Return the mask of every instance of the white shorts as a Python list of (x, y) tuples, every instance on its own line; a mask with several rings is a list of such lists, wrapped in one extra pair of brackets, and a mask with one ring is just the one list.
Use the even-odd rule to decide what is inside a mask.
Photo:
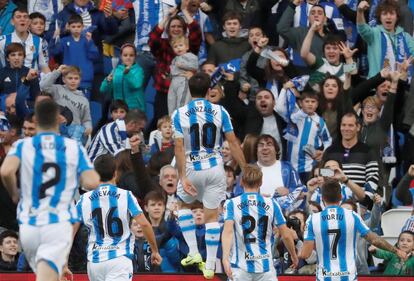
[(196, 171), (191, 169), (187, 169), (186, 174), (188, 178), (197, 189), (197, 195), (198, 196), (194, 197), (185, 192), (182, 187), (181, 182), (178, 183), (177, 190), (177, 194), (180, 199), (185, 203), (190, 204), (197, 200), (203, 203), (204, 207), (208, 209), (215, 209), (219, 207), (221, 202), (225, 199), (226, 181), (226, 177), (224, 169), (222, 165), (218, 165), (214, 167), (206, 170)]
[(233, 281), (277, 281), (276, 272), (273, 270), (267, 271), (269, 272), (259, 273), (250, 273), (242, 269), (238, 268), (232, 268), (232, 271)]
[(131, 281), (133, 276), (133, 269), (132, 260), (125, 256), (121, 256), (116, 258), (101, 262), (97, 263), (88, 262), (87, 266), (87, 270), (88, 276), (90, 281)]
[(66, 265), (72, 244), (73, 225), (69, 222), (61, 222), (42, 226), (20, 225), (20, 239), (24, 254), (30, 266), (35, 273), (37, 269), (37, 265), (39, 261), (46, 261), (52, 269), (53, 269), (61, 276), (63, 268)]

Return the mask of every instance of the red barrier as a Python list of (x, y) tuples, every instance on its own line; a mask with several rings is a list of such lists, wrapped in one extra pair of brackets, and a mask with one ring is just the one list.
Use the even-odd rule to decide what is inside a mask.
[[(133, 281), (195, 281), (205, 281), (202, 275), (167, 275), (161, 274), (157, 275), (147, 274), (143, 274), (141, 275), (134, 275)], [(27, 274), (13, 273), (11, 274), (0, 274), (0, 281), (35, 281), (35, 277), (34, 274)], [(412, 281), (414, 277), (388, 277), (374, 276), (370, 277), (359, 277), (358, 280), (361, 281), (385, 281), (389, 280), (396, 281)], [(279, 276), (278, 279), (280, 281), (315, 281), (315, 276)], [(88, 281), (87, 274), (74, 274), (74, 281)], [(218, 276), (212, 280), (220, 281), (225, 279), (223, 275), (220, 279)]]

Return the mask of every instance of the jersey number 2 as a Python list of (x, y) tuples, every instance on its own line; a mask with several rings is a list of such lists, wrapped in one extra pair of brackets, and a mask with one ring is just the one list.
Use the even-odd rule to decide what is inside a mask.
[[(249, 237), (251, 233), (255, 230), (256, 226), (256, 222), (255, 218), (249, 215), (242, 217), (242, 224), (244, 240), (245, 244), (255, 243), (257, 238), (253, 237)], [(262, 236), (258, 238), (263, 241), (267, 238), (266, 237), (268, 225), (268, 216), (263, 216), (259, 218), (258, 223), (259, 231), (260, 229)]]
[(337, 255), (338, 243), (341, 236), (341, 230), (339, 229), (328, 229), (328, 234), (329, 236), (333, 235), (333, 238), (332, 243), (330, 249), (331, 247), (331, 259), (333, 260), (337, 259)]
[[(114, 216), (114, 212), (116, 211), (117, 207), (112, 207), (107, 214), (105, 222), (106, 222), (107, 234), (111, 237), (121, 237), (123, 234), (123, 226), (122, 222), (120, 218)], [(103, 219), (102, 208), (97, 208), (92, 211), (92, 218), (94, 219), (97, 227), (99, 231), (99, 235), (103, 238), (104, 238), (105, 232)]]
[(46, 173), (47, 172), (51, 169), (53, 169), (55, 173), (54, 177), (43, 183), (41, 185), (39, 192), (39, 199), (42, 199), (46, 197), (46, 190), (49, 188), (54, 186), (59, 183), (61, 176), (61, 172), (60, 167), (55, 163), (51, 162), (47, 162), (42, 165), (42, 173)]
[[(205, 123), (202, 127), (202, 135), (201, 133), (202, 141), (202, 146), (208, 149), (214, 149), (217, 128), (215, 124), (213, 123), (207, 122), (209, 123)], [(191, 143), (191, 149), (194, 151), (199, 151), (200, 149), (200, 130), (199, 125), (200, 124), (196, 123), (192, 125), (191, 125), (190, 129)]]

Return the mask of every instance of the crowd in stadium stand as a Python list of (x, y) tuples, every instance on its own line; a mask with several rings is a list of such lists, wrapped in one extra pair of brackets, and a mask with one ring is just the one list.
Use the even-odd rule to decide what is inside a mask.
[[(381, 216), (389, 210), (400, 210), (403, 224), (387, 225), (399, 231), (389, 240), (412, 256), (402, 263), (395, 254), (375, 248), (362, 239), (358, 239), (357, 262), (358, 274), (414, 275), (414, 87), (411, 82), (414, 71), (414, 0), (373, 0), (368, 2), (356, 0), (180, 0), (28, 0), (24, 1), (0, 0), (0, 162), (4, 159), (15, 141), (32, 136), (37, 132), (32, 108), (40, 100), (53, 98), (60, 107), (60, 134), (84, 144), (92, 161), (102, 154), (110, 153), (116, 157), (116, 185), (133, 193), (152, 225), (163, 261), (160, 267), (150, 264), (151, 250), (137, 221), (131, 221), (131, 231), (135, 237), (133, 261), (134, 272), (155, 272), (159, 273), (200, 272), (197, 266), (183, 268), (180, 263), (189, 250), (177, 221), (178, 198), (176, 192), (179, 179), (174, 157), (174, 136), (172, 112), (190, 101), (188, 81), (199, 70), (211, 76), (211, 88), (205, 98), (212, 103), (221, 105), (227, 110), (247, 163), (257, 163), (264, 173), (260, 194), (275, 198), (281, 207), (294, 237), (297, 251), (302, 248), (306, 221), (309, 215), (325, 208), (320, 189), (326, 178), (334, 178), (341, 182), (342, 206), (358, 212), (372, 231), (386, 236)], [(17, 206), (2, 185), (0, 193), (0, 271), (31, 271), (18, 242)], [(299, 267), (292, 271), (290, 256), (275, 232), (273, 260), (277, 274), (315, 274), (316, 254), (299, 261)], [(230, 152), (229, 142), (223, 141), (221, 151), (226, 173), (227, 199), (244, 193), (240, 183), (240, 168)], [(69, 268), (74, 272), (85, 272), (87, 261), (86, 247), (88, 230), (82, 225), (75, 238), (69, 258)], [(199, 252), (205, 260), (206, 249), (203, 205), (192, 208)], [(139, 153), (130, 154), (129, 138), (138, 131), (140, 138)], [(222, 273), (220, 249), (217, 255), (216, 272)], [(79, 186), (79, 194), (86, 192)]]

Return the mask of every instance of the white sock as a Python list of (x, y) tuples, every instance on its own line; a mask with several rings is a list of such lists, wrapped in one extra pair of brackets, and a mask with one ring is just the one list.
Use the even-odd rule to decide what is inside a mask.
[(189, 252), (188, 254), (193, 256), (199, 252), (198, 249), (196, 235), (196, 227), (194, 222), (194, 218), (191, 210), (189, 209), (181, 209), (183, 210), (178, 210), (178, 222), (182, 232), (184, 238), (189, 248)]
[(215, 269), (215, 265), (217, 253), (217, 251), (220, 239), (220, 232), (221, 232), (219, 223), (217, 222), (213, 222), (211, 223), (207, 223), (205, 224), (206, 228), (205, 238), (207, 254), (206, 261), (206, 269), (213, 270)]

